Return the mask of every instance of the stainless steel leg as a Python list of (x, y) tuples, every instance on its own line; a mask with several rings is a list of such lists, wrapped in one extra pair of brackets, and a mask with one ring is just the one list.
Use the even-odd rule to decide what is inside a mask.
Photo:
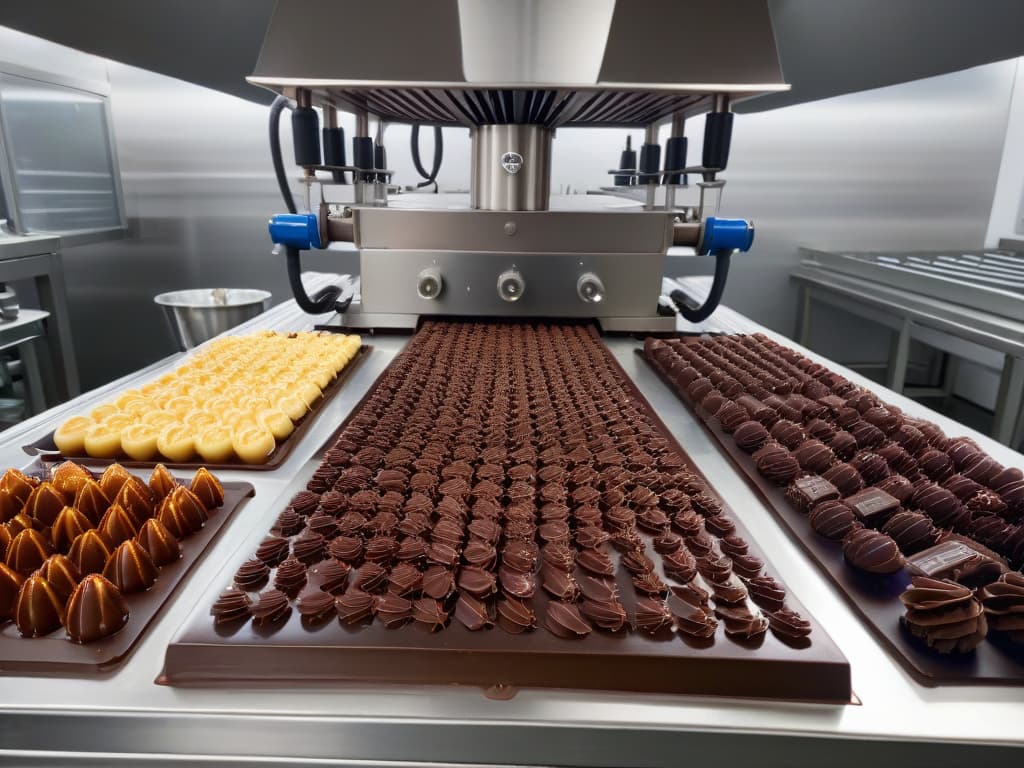
[(809, 338), (811, 309), (811, 291), (808, 286), (801, 284), (799, 289), (798, 310), (795, 333), (797, 342), (801, 345), (806, 347)]
[(68, 311), (62, 262), (60, 254), (52, 254), (47, 257), (48, 271), (36, 277), (36, 284), (42, 309), (48, 311), (51, 315), (47, 338), (54, 375), (60, 378), (62, 387), (55, 382), (50, 383), (51, 395), (62, 401), (79, 395), (81, 391)]
[(950, 408), (952, 400), (959, 369), (959, 358), (951, 354), (946, 353), (945, 363), (943, 367), (943, 376), (941, 385), (944, 399), (944, 408)]
[(1008, 444), (1013, 440), (1018, 414), (1021, 410), (1022, 395), (1024, 397), (1024, 360), (1006, 354), (1000, 380), (992, 431), (992, 437), (1002, 443)]
[(909, 357), (910, 337), (910, 329), (911, 325), (909, 319), (904, 319), (902, 326), (895, 336), (893, 345), (891, 349), (887, 374), (887, 386), (897, 392), (902, 392), (905, 385), (907, 365)]
[(36, 349), (37, 339), (31, 339), (17, 346), (22, 363), (22, 372), (26, 395), (26, 417), (46, 410), (46, 399), (43, 388), (42, 374)]

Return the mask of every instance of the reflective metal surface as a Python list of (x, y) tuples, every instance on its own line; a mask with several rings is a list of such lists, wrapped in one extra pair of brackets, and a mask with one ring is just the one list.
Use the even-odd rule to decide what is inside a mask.
[[(629, 766), (676, 766), (680, 759), (765, 765), (862, 767), (865, 763), (963, 767), (967, 763), (1014, 764), (1024, 740), (1018, 727), (1021, 705), (1018, 691), (983, 687), (926, 689), (911, 682), (883, 651), (715, 447), (691, 414), (635, 353), (639, 343), (631, 339), (609, 339), (609, 346), (647, 399), (758, 542), (771, 554), (780, 575), (851, 659), (854, 686), (861, 706), (771, 705), (755, 701), (699, 699), (675, 696), (626, 696), (566, 691), (525, 690), (509, 701), (491, 701), (472, 689), (337, 685), (299, 689), (173, 689), (153, 684), (170, 638), (211, 585), (229, 581), (223, 566), (238, 552), (255, 546), (278, 513), (286, 486), (316, 468), (311, 458), (404, 344), (405, 336), (381, 335), (372, 339), (373, 351), (315, 423), (307, 438), (279, 470), (256, 477), (240, 472), (224, 473), (224, 480), (252, 480), (257, 491), (123, 668), (102, 680), (5, 676), (0, 684), (0, 759), (21, 765), (265, 764), (276, 761), (292, 765), (483, 764)], [(0, 463), (14, 467), (27, 461), (19, 446), (50, 430), (72, 411), (82, 410), (175, 367), (181, 358), (176, 356), (15, 428), (0, 445)], [(896, 394), (882, 391), (883, 397), (913, 415), (932, 419), (950, 434), (969, 434), (1000, 463), (1020, 466), (1023, 457)], [(289, 303), (266, 313), (243, 328), (306, 329), (319, 318), (308, 318)], [(723, 306), (715, 318), (736, 331), (762, 329)], [(337, 280), (337, 276), (308, 276), (310, 292)], [(833, 365), (842, 374), (863, 385), (866, 379)]]
[(472, 129), (471, 204), (473, 208), (494, 211), (538, 211), (547, 209), (550, 191), (552, 130), (535, 125), (515, 124), (480, 125)]
[(188, 350), (230, 329), (255, 317), (265, 311), (269, 305), (271, 294), (267, 291), (247, 289), (192, 289), (159, 294), (154, 297), (154, 302), (161, 307), (181, 349)]

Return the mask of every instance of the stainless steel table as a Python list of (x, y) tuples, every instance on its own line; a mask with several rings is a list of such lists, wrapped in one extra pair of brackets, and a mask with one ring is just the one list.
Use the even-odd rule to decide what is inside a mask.
[(48, 403), (57, 403), (78, 395), (81, 391), (69, 316), (60, 244), (60, 238), (52, 236), (20, 235), (6, 235), (0, 232), (0, 283), (30, 280), (34, 283), (41, 309), (50, 315), (46, 352), (42, 357), (43, 385)]
[[(636, 340), (609, 339), (610, 348), (669, 427), (770, 556), (781, 577), (834, 638), (851, 662), (857, 704), (844, 707), (585, 692), (526, 690), (507, 702), (486, 699), (475, 689), (340, 685), (308, 689), (181, 689), (154, 685), (167, 643), (210, 585), (225, 582), (224, 560), (262, 535), (281, 506), (279, 497), (296, 474), (312, 471), (314, 452), (406, 342), (403, 336), (378, 336), (369, 340), (375, 348), (318, 420), (304, 442), (280, 469), (267, 473), (223, 472), (225, 479), (244, 479), (256, 485), (256, 496), (234, 521), (127, 663), (105, 680), (0, 676), (0, 758), (19, 765), (213, 765), (320, 765), (334, 761), (349, 765), (522, 764), (620, 766), (672, 766), (710, 761), (710, 765), (854, 766), (869, 761), (906, 766), (962, 766), (973, 760), (1001, 766), (1024, 756), (1024, 691), (983, 687), (927, 689), (913, 683), (886, 654), (724, 458), (688, 411), (635, 354)], [(4, 435), (0, 450), (4, 466), (25, 464), (19, 446), (53, 427), (69, 414), (175, 366), (178, 355), (33, 419)], [(1022, 465), (1024, 458), (983, 435), (975, 434), (895, 393), (881, 393), (912, 414), (930, 417), (952, 434), (968, 433), (1001, 462)], [(312, 321), (287, 303), (248, 323), (248, 328), (308, 328)], [(715, 318), (737, 330), (769, 332), (723, 307)], [(844, 371), (853, 381), (868, 383), (855, 373)], [(311, 290), (323, 282), (311, 277)]]
[(47, 336), (46, 321), (51, 315), (43, 310), (21, 309), (17, 318), (5, 321), (0, 319), (0, 351), (13, 347), (17, 348), (23, 367), (23, 377), (28, 406), (27, 411), (28, 416), (45, 409), (47, 401), (44, 392), (43, 379), (35, 346), (36, 340)]
[[(993, 350), (1004, 357), (991, 435), (1000, 441), (1016, 447), (1024, 435), (1024, 321), (988, 310), (951, 301), (956, 294), (956, 286), (949, 280), (938, 281), (944, 290), (932, 290), (933, 295), (913, 292), (907, 288), (916, 273), (891, 269), (869, 280), (870, 265), (848, 260), (862, 269), (839, 272), (836, 268), (838, 256), (802, 247), (803, 262), (792, 274), (801, 291), (795, 338), (802, 344), (807, 343), (811, 326), (812, 304), (820, 301), (891, 329), (893, 342), (888, 362), (887, 383), (892, 390), (904, 391), (911, 338), (917, 338), (934, 347), (981, 362), (977, 349)], [(1024, 298), (1000, 295), (1002, 303), (1017, 301), (1022, 305), (1016, 312), (1024, 312)], [(952, 367), (946, 371), (944, 390), (948, 393), (956, 370)], [(901, 275), (900, 280), (883, 283), (881, 279)]]

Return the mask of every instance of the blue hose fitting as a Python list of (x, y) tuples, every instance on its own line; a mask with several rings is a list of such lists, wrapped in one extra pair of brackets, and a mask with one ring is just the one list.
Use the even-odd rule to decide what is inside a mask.
[(753, 223), (742, 219), (729, 219), (713, 217), (708, 217), (704, 223), (701, 240), (697, 248), (697, 253), (701, 255), (723, 251), (733, 251), (737, 250), (745, 252), (749, 250), (754, 238), (754, 228)]
[(287, 213), (274, 215), (268, 222), (268, 228), (272, 242), (301, 250), (317, 249), (321, 248), (320, 234), (316, 215), (312, 213)]

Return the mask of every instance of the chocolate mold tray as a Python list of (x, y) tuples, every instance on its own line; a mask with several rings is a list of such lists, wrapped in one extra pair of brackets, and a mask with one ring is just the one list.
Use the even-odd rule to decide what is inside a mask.
[(212, 470), (233, 469), (251, 471), (271, 471), (277, 468), (288, 458), (325, 407), (341, 390), (350, 374), (372, 350), (372, 345), (362, 345), (359, 351), (328, 386), (320, 399), (309, 413), (302, 417), (288, 437), (279, 442), (267, 461), (261, 464), (250, 464), (237, 460), (220, 463), (202, 461), (176, 462), (164, 460), (138, 461), (125, 457), (114, 459), (104, 459), (83, 455), (67, 456), (61, 453), (54, 441), (54, 430), (34, 442), (22, 447), (28, 455), (36, 456), (42, 461), (52, 463), (70, 460), (89, 466), (106, 466), (116, 462), (128, 468), (152, 468), (161, 463), (172, 469), (197, 469), (204, 466)]
[[(900, 620), (906, 611), (898, 598), (910, 583), (910, 575), (904, 568), (891, 575), (878, 575), (855, 570), (844, 559), (841, 542), (827, 539), (814, 533), (805, 514), (798, 511), (785, 497), (784, 489), (769, 483), (757, 472), (752, 457), (737, 447), (733, 439), (707, 411), (680, 398), (695, 413), (707, 433), (711, 435), (748, 484), (767, 504), (788, 534), (808, 555), (832, 582), (868, 628), (915, 680), (929, 687), (944, 685), (979, 685), (1024, 686), (1024, 650), (992, 635), (972, 652), (965, 654), (941, 654), (927, 647), (923, 641), (911, 635)], [(644, 358), (669, 389), (678, 395), (674, 383), (639, 348), (636, 353)]]
[(0, 674), (17, 675), (56, 675), (97, 676), (112, 671), (123, 663), (145, 633), (147, 628), (177, 591), (228, 522), (249, 497), (254, 496), (254, 486), (243, 482), (222, 482), (225, 503), (210, 514), (203, 528), (181, 541), (182, 558), (160, 567), (159, 575), (153, 586), (144, 592), (124, 595), (130, 613), (126, 626), (114, 635), (87, 644), (77, 644), (66, 637), (63, 628), (44, 636), (32, 638), (22, 637), (11, 620), (0, 625)]
[[(551, 597), (538, 584), (535, 594), (524, 601), (537, 615), (538, 627), (521, 634), (512, 634), (497, 625), (472, 632), (452, 616), (445, 628), (433, 633), (419, 621), (388, 629), (379, 621), (351, 626), (340, 622), (333, 610), (322, 621), (311, 621), (291, 606), (279, 622), (259, 626), (249, 620), (215, 624), (209, 610), (249, 553), (242, 553), (205, 595), (168, 648), (160, 682), (172, 685), (217, 687), (273, 683), (289, 685), (344, 681), (438, 685), (460, 684), (485, 688), (492, 697), (507, 697), (522, 687), (593, 689), (850, 703), (850, 666), (828, 635), (791, 595), (785, 603), (810, 622), (810, 635), (802, 642), (786, 642), (770, 630), (750, 640), (726, 636), (724, 620), (708, 639), (694, 639), (670, 630), (649, 635), (626, 628), (613, 633), (595, 629), (583, 638), (564, 639), (543, 627)], [(704, 480), (591, 327), (585, 333), (591, 354), (603, 361), (658, 435), (689, 466), (685, 468)], [(615, 580), (628, 620), (636, 616), (636, 598), (629, 573), (620, 566), (621, 552), (609, 546), (608, 552), (615, 565)], [(397, 370), (405, 358), (399, 357), (383, 374), (363, 402), (346, 420), (342, 427), (356, 422), (394, 366)], [(305, 593), (317, 594), (326, 560), (307, 566)], [(671, 584), (649, 536), (644, 536), (644, 549), (660, 578)], [(735, 516), (726, 508), (722, 511), (735, 523), (735, 533), (746, 540), (751, 555), (766, 559)], [(295, 492), (303, 493), (308, 477), (300, 477), (282, 497), (285, 505)], [(267, 577), (265, 592), (273, 588), (277, 571)], [(418, 335), (442, 332), (429, 324)], [(359, 577), (354, 568), (348, 584)], [(584, 575), (577, 562), (575, 576)], [(415, 337), (405, 354), (416, 347)]]

